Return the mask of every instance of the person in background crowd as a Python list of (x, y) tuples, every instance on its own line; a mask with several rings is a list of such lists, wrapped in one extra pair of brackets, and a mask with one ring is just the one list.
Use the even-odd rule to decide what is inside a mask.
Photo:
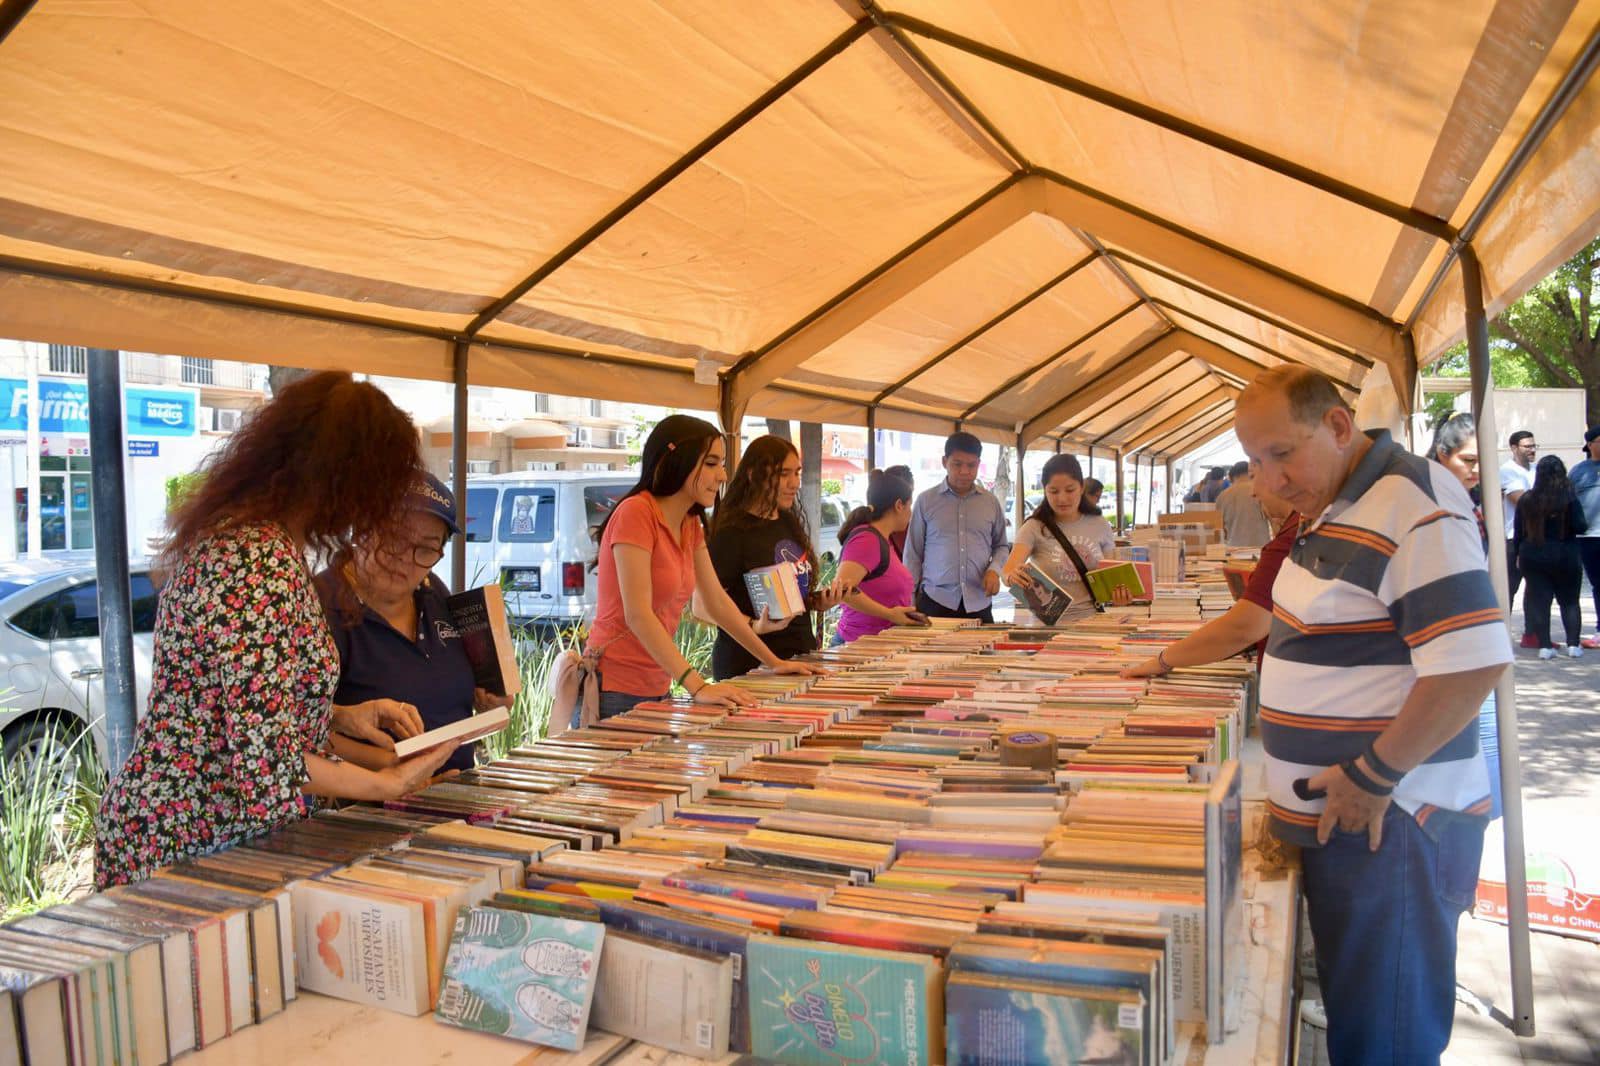
[(1256, 479), (1251, 477), (1242, 482), (1235, 478), (1235, 485), (1244, 484), (1256, 494), (1256, 502), (1276, 532), (1262, 549), (1260, 557), (1247, 582), (1244, 594), (1223, 614), (1151, 658), (1122, 671), (1120, 676), (1127, 678), (1159, 676), (1177, 668), (1202, 665), (1229, 658), (1255, 643), (1259, 660), (1264, 653), (1273, 618), (1272, 587), (1298, 532), (1300, 517), (1286, 501), (1262, 489)]
[(943, 462), (947, 478), (916, 498), (907, 534), (905, 562), (918, 588), (916, 607), (924, 614), (939, 617), (974, 618), (986, 623), (993, 622), (991, 603), (1000, 586), (1000, 574), (1008, 550), (1004, 506), (991, 492), (976, 482), (983, 447), (974, 435), (960, 431), (946, 439)]
[(1225, 473), (1221, 467), (1214, 467), (1209, 469), (1204, 479), (1195, 485), (1184, 499), (1184, 503), (1213, 503), (1223, 489)]
[(1260, 547), (1273, 537), (1273, 527), (1260, 499), (1255, 495), (1249, 462), (1238, 462), (1230, 470), (1229, 487), (1217, 496), (1217, 506), (1222, 515), (1225, 543), (1233, 547)]
[[(1515, 545), (1516, 509), (1521, 498), (1533, 485), (1533, 463), (1537, 456), (1537, 445), (1531, 431), (1519, 430), (1509, 436), (1510, 459), (1499, 468), (1504, 515), (1505, 534), (1509, 583), (1509, 600), (1514, 602), (1522, 580), (1517, 559), (1517, 550)], [(1536, 647), (1537, 643), (1527, 612), (1526, 598), (1524, 604), (1524, 631), (1521, 643), (1523, 647)]]
[(1363, 435), (1333, 382), (1309, 368), (1284, 365), (1260, 373), (1237, 400), (1236, 432), (1262, 489), (1285, 499), (1304, 519), (1273, 587), (1274, 617), (1261, 675), (1260, 710), (1272, 832), (1298, 847), (1327, 1019), (1330, 1060), (1375, 1066), (1437, 1062), (1448, 1043), (1455, 1012), (1455, 963), (1459, 917), (1474, 899), (1489, 801), (1487, 773), (1477, 742), (1477, 710), (1513, 655), (1478, 543), (1471, 501), (1453, 475), (1396, 445), (1385, 430)]
[(1525, 595), (1525, 614), (1538, 643), (1540, 660), (1554, 659), (1556, 653), (1552, 644), (1550, 615), (1552, 598), (1559, 604), (1569, 657), (1581, 657), (1581, 585), (1583, 573), (1577, 537), (1588, 530), (1587, 519), (1567, 476), (1566, 467), (1559, 457), (1552, 455), (1539, 460), (1532, 488), (1522, 495), (1518, 508), (1515, 535), (1519, 566), (1528, 586)]
[(695, 701), (725, 706), (754, 704), (757, 700), (740, 688), (702, 678), (680, 652), (673, 638), (685, 605), (698, 594), (696, 613), (729, 634), (760, 663), (780, 673), (813, 674), (812, 666), (783, 662), (752, 629), (749, 621), (723, 590), (705, 544), (704, 516), (726, 479), (725, 441), (715, 426), (692, 416), (673, 414), (655, 425), (644, 445), (639, 479), (593, 533), (599, 544), (596, 617), (587, 640), (599, 657), (601, 718), (622, 714), (641, 702), (665, 698), (675, 682)]
[(1057, 623), (1094, 613), (1094, 599), (1081, 575), (1100, 566), (1116, 546), (1113, 531), (1103, 516), (1084, 514), (1080, 508), (1085, 481), (1077, 458), (1067, 454), (1055, 454), (1047, 460), (1040, 475), (1045, 498), (1018, 530), (1017, 539), (1005, 562), (1004, 573), (1006, 582), (1031, 588), (1035, 583), (1025, 567), (1031, 559), (1073, 598), (1073, 604)]
[(1103, 515), (1103, 511), (1100, 505), (1100, 501), (1104, 491), (1104, 484), (1099, 479), (1092, 477), (1087, 477), (1084, 481), (1083, 491), (1079, 506), (1080, 513), (1087, 515)]
[[(1490, 545), (1480, 502), (1479, 457), (1474, 417), (1469, 413), (1461, 412), (1442, 420), (1435, 426), (1433, 439), (1426, 457), (1440, 464), (1458, 478), (1474, 503), (1480, 539), (1486, 554)], [(1485, 756), (1491, 791), (1491, 804), (1488, 816), (1492, 821), (1502, 815), (1502, 796), (1499, 771), (1497, 704), (1495, 696), (1492, 692), (1479, 710), (1479, 732), (1480, 746)]]
[(927, 625), (927, 617), (913, 609), (914, 582), (893, 544), (893, 534), (906, 530), (912, 516), (912, 487), (910, 482), (889, 471), (874, 471), (869, 473), (868, 504), (852, 511), (840, 529), (841, 555), (837, 584), (854, 592), (846, 596), (834, 639), (845, 644), (896, 625)]
[[(313, 580), (327, 614), (339, 658), (339, 682), (333, 696), (336, 712), (373, 702), (398, 705), (383, 709), (386, 714), (414, 712), (426, 730), (439, 728), (483, 710), (511, 705), (512, 699), (475, 687), (473, 667), (448, 609), (448, 588), (431, 571), (443, 556), (449, 537), (458, 533), (454, 495), (437, 477), (425, 473), (406, 495), (406, 510), (399, 529), (377, 546), (336, 558)], [(371, 769), (382, 769), (395, 761), (390, 749), (334, 735), (333, 752)], [(475, 745), (462, 744), (444, 764), (444, 770), (470, 769)]]
[[(769, 650), (782, 660), (814, 652), (818, 644), (810, 610), (825, 611), (839, 601), (828, 589), (821, 588), (818, 558), (800, 502), (801, 458), (793, 443), (768, 434), (753, 440), (745, 451), (712, 518), (708, 549), (720, 586)], [(745, 579), (747, 572), (784, 563), (794, 564), (801, 594), (809, 608), (786, 618), (773, 619), (754, 608)], [(721, 680), (756, 670), (762, 663), (742, 646), (734, 634), (719, 628), (712, 655), (712, 673)]]
[(1584, 436), (1586, 458), (1575, 465), (1569, 475), (1574, 492), (1584, 512), (1587, 528), (1578, 538), (1579, 554), (1593, 594), (1596, 625), (1596, 634), (1582, 638), (1581, 647), (1600, 648), (1600, 426), (1591, 426)]
[(328, 757), (329, 729), (393, 749), (392, 736), (416, 736), (423, 724), (414, 709), (382, 701), (335, 709), (339, 657), (306, 563), (308, 550), (324, 558), (376, 549), (403, 524), (407, 494), (422, 471), (413, 423), (375, 386), (326, 371), (297, 380), (251, 417), (205, 465), (205, 477), (169, 518), (171, 533), (158, 563), (164, 579), (157, 617), (148, 712), (140, 721), (132, 753), (105, 790), (96, 822), (96, 884), (101, 888), (143, 879), (156, 869), (237, 842), (307, 814), (310, 795), (377, 801), (398, 797), (424, 784), (452, 753), (455, 745), (443, 745), (377, 771)]
[[(884, 469), (883, 473), (902, 478), (908, 486), (911, 486), (913, 494), (915, 493), (915, 479), (909, 466), (902, 464), (897, 464)], [(903, 560), (905, 555), (906, 529), (903, 527), (890, 535), (890, 542)]]

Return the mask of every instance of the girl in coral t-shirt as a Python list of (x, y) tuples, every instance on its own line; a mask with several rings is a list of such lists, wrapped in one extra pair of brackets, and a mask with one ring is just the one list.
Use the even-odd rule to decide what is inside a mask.
[(670, 415), (657, 424), (644, 445), (639, 481), (595, 531), (599, 542), (597, 611), (588, 644), (600, 650), (600, 716), (608, 717), (625, 712), (640, 702), (666, 697), (676, 682), (697, 702), (746, 706), (757, 701), (741, 688), (707, 681), (686, 661), (673, 640), (684, 607), (699, 590), (699, 613), (731, 636), (765, 666), (779, 673), (802, 674), (818, 672), (814, 666), (781, 661), (764, 643), (721, 586), (706, 547), (704, 517), (727, 478), (725, 441), (714, 425), (687, 415)]

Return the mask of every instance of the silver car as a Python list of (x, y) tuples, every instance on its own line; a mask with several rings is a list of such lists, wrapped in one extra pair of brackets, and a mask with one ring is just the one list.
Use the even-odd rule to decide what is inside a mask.
[[(104, 692), (95, 567), (80, 560), (0, 563), (0, 711), (1, 757), (8, 761), (63, 760), (74, 748), (91, 741), (102, 766), (105, 759)], [(157, 598), (146, 563), (129, 566), (138, 715), (147, 707)]]

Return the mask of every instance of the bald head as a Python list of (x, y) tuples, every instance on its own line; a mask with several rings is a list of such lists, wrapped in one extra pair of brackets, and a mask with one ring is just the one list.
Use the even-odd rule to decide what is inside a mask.
[(1330, 378), (1308, 367), (1285, 363), (1261, 372), (1238, 398), (1238, 406), (1250, 405), (1269, 398), (1279, 398), (1286, 402), (1292, 419), (1302, 425), (1313, 426), (1321, 423), (1327, 413), (1336, 409), (1352, 412)]
[(1278, 497), (1308, 518), (1317, 517), (1331, 502), (1371, 442), (1355, 428), (1353, 413), (1328, 377), (1305, 367), (1282, 365), (1261, 373), (1241, 395), (1236, 406), (1235, 427), (1241, 446), (1256, 468), (1255, 488)]

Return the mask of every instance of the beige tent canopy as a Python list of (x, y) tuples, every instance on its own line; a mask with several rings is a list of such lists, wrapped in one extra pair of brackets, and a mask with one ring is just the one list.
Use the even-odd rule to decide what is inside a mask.
[[(1516, 294), (1600, 227), (1600, 88), (1588, 85), (1600, 0), (1141, 3), (933, 0), (469, 4), (47, 0), (0, 6), (0, 335), (445, 379), (464, 368), (471, 382), (938, 433), (960, 424), (992, 440), (1089, 444), (1155, 458), (1178, 455), (1226, 429), (1235, 394), (1259, 368), (1290, 360), (1318, 367), (1353, 391), (1380, 365), (1409, 400), (1419, 366), (1461, 334), (1463, 296), (1453, 250), (1473, 236), (1492, 306)], [(1562, 116), (1526, 160), (1514, 156), (1553, 112)]]

